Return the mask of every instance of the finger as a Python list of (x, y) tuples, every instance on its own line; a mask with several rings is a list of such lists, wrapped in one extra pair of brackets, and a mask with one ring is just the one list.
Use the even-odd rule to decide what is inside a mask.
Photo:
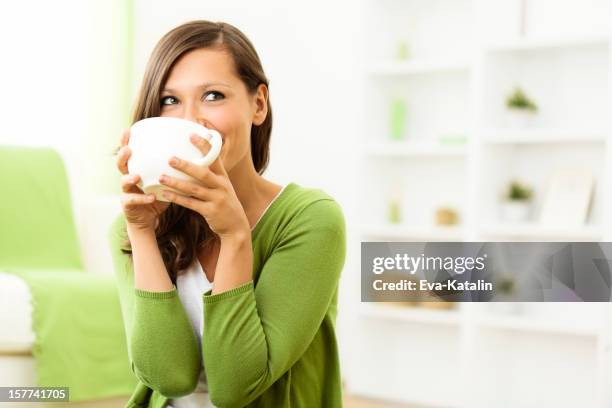
[(172, 157), (168, 162), (170, 166), (192, 177), (200, 182), (204, 186), (211, 189), (218, 188), (221, 184), (218, 176), (206, 166), (199, 166), (192, 162), (175, 157)]
[[(201, 151), (204, 155), (208, 153), (212, 147), (212, 146), (208, 140), (202, 137), (197, 134), (193, 133), (190, 137), (191, 142)], [(209, 167), (216, 174), (225, 175), (225, 170), (220, 161), (220, 153), (215, 160), (211, 164)]]
[(119, 170), (122, 174), (128, 174), (129, 172), (128, 168), (127, 163), (128, 160), (131, 155), (131, 151), (129, 147), (127, 146), (123, 146), (119, 151), (117, 155), (117, 166)]
[(129, 129), (124, 129), (122, 133), (121, 142), (121, 146), (125, 146), (129, 143), (130, 131)]
[(173, 177), (166, 175), (162, 175), (159, 179), (160, 183), (167, 186), (180, 191), (185, 195), (197, 198), (204, 201), (209, 201), (211, 198), (211, 192), (212, 190), (205, 187), (192, 181), (183, 180)]
[(137, 206), (149, 204), (155, 202), (155, 197), (152, 193), (147, 195), (138, 193), (123, 193), (120, 197), (120, 201), (123, 208), (131, 208)]
[(219, 156), (211, 163), (209, 167), (214, 173), (218, 175), (227, 176), (227, 173), (224, 166), (223, 161), (220, 153)]
[(140, 179), (140, 175), (134, 175), (126, 174), (121, 177), (120, 183), (122, 191), (126, 193), (142, 193), (142, 191), (137, 185)]
[(161, 194), (165, 198), (171, 202), (192, 210), (196, 212), (201, 214), (205, 214), (204, 210), (205, 208), (205, 202), (195, 198), (189, 197), (170, 191), (166, 190), (162, 190)]
[(195, 133), (190, 134), (190, 140), (200, 151), (202, 153), (205, 155), (209, 152), (212, 147), (212, 146), (208, 140), (202, 137)]

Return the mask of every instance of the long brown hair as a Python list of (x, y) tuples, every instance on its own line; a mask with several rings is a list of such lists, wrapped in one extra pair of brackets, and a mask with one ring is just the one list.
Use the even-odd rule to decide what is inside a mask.
[[(160, 95), (171, 70), (177, 60), (189, 51), (201, 48), (212, 48), (226, 51), (232, 56), (236, 73), (245, 85), (249, 93), (254, 94), (260, 84), (269, 85), (257, 52), (247, 37), (235, 27), (227, 23), (198, 20), (185, 23), (171, 30), (161, 38), (152, 52), (146, 67), (142, 83), (132, 115), (132, 124), (144, 118), (159, 116), (161, 111)], [(216, 235), (202, 216), (189, 209), (170, 202), (169, 206), (160, 216), (155, 231), (158, 245), (165, 265), (172, 282), (176, 283), (177, 274), (189, 266), (197, 256), (199, 250), (208, 247), (217, 239)], [(251, 153), (254, 166), (259, 175), (264, 173), (269, 161), (269, 148), (272, 126), (272, 111), (269, 97), (267, 116), (261, 125), (251, 127)], [(126, 238), (124, 253), (132, 253)]]

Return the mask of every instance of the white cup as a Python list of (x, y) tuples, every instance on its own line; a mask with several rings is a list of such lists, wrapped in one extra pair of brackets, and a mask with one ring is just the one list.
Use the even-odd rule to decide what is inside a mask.
[[(163, 174), (183, 180), (194, 181), (192, 177), (172, 167), (167, 163), (172, 156), (192, 162), (200, 166), (208, 166), (218, 157), (222, 144), (221, 135), (215, 130), (207, 128), (197, 123), (183, 119), (170, 117), (154, 117), (141, 120), (133, 124), (130, 130), (129, 146), (131, 150), (131, 155), (127, 163), (129, 174), (136, 174), (140, 176), (140, 181), (138, 185), (145, 194), (155, 194), (157, 200), (168, 202), (161, 194), (162, 190), (174, 191), (180, 194), (185, 194), (165, 185), (160, 184), (159, 177)], [(204, 138), (212, 145), (206, 156), (190, 141), (189, 136), (194, 133)]]

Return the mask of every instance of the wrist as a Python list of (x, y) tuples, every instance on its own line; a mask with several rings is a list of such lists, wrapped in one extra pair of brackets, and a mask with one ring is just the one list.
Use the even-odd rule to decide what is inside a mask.
[(251, 243), (251, 234), (250, 230), (248, 231), (242, 230), (231, 234), (219, 236), (221, 245), (239, 248), (239, 247), (244, 246)]
[(141, 227), (133, 225), (128, 223), (126, 227), (127, 232), (130, 239), (135, 239), (133, 238), (138, 237), (147, 236), (145, 237), (155, 236), (155, 232), (154, 228), (150, 227)]

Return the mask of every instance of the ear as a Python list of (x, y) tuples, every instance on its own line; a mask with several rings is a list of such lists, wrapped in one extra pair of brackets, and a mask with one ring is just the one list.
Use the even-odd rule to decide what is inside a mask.
[(264, 121), (267, 116), (268, 112), (268, 87), (264, 84), (260, 84), (258, 87), (254, 96), (254, 104), (255, 108), (252, 120), (253, 124), (257, 126), (261, 125)]

